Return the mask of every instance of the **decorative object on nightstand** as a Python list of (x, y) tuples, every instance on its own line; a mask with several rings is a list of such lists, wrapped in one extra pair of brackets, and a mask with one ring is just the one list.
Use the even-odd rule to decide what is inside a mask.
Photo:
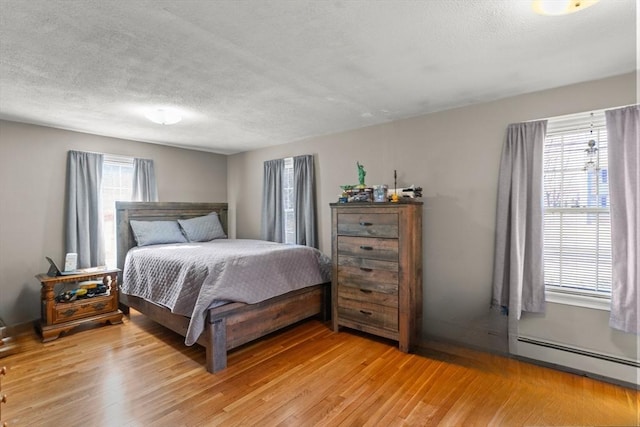
[(362, 331), (397, 341), (401, 351), (408, 352), (419, 339), (422, 319), (422, 202), (403, 200), (396, 203), (387, 202), (366, 204), (350, 203), (332, 203), (332, 317), (333, 329), (337, 332), (341, 326)]
[(77, 274), (52, 277), (46, 274), (40, 274), (35, 277), (41, 282), (41, 320), (37, 325), (38, 329), (42, 336), (42, 341), (45, 342), (57, 339), (61, 333), (69, 331), (78, 326), (90, 322), (108, 322), (112, 324), (121, 323), (123, 314), (118, 308), (118, 277), (119, 269), (92, 269), (80, 270)]

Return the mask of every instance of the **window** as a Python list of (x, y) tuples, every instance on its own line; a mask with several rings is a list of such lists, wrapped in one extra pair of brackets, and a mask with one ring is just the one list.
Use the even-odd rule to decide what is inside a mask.
[(106, 265), (110, 267), (115, 267), (117, 262), (116, 255), (116, 229), (115, 206), (115, 201), (130, 201), (132, 197), (133, 167), (133, 158), (105, 155), (103, 162), (102, 193), (103, 215), (103, 224), (105, 251)]
[(607, 138), (604, 111), (549, 119), (544, 147), (543, 193), (544, 197), (544, 271), (547, 290), (590, 296), (609, 297), (611, 293), (612, 271), (608, 176)]
[(263, 240), (293, 244), (304, 245), (317, 248), (318, 242), (316, 226), (314, 160), (313, 155), (304, 155), (291, 158), (283, 158), (264, 161), (261, 237)]
[(284, 159), (284, 171), (282, 181), (284, 224), (284, 243), (295, 244), (296, 242), (296, 229), (295, 206), (294, 179), (293, 162), (293, 158), (289, 157)]

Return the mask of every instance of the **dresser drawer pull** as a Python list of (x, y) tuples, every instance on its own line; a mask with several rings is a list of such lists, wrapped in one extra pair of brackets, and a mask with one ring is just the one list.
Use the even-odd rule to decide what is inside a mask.
[(367, 316), (370, 316), (374, 313), (367, 311), (363, 310), (359, 310), (360, 312), (361, 313)]
[(360, 270), (367, 272), (369, 272), (374, 271), (370, 268), (360, 267)]
[(371, 294), (372, 292), (371, 290), (365, 289), (360, 289), (359, 288), (360, 292), (367, 294)]
[(365, 250), (372, 250), (375, 249), (371, 246), (366, 246), (362, 245), (361, 244), (360, 249)]
[(368, 222), (361, 221), (360, 220), (359, 225), (364, 226), (369, 226), (373, 225), (372, 223)]

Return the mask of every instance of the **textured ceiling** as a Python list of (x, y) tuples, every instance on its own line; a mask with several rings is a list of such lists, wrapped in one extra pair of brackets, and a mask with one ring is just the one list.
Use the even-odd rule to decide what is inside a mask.
[[(97, 134), (229, 154), (357, 128), (460, 106), (630, 72), (636, 68), (636, 0), (604, 0), (587, 10), (563, 17), (545, 17), (532, 14), (529, 0), (315, 1), (300, 0), (210, 1), (0, 0), (0, 118)], [(173, 127), (150, 123), (144, 116), (145, 109), (171, 106), (182, 110), (184, 119)]]

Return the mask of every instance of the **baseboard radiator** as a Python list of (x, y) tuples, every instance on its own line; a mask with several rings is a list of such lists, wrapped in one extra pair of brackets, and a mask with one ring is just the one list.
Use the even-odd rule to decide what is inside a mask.
[(609, 355), (567, 345), (525, 336), (518, 336), (516, 354), (521, 357), (563, 367), (568, 370), (597, 378), (606, 378), (630, 385), (640, 386), (640, 361), (626, 358)]

